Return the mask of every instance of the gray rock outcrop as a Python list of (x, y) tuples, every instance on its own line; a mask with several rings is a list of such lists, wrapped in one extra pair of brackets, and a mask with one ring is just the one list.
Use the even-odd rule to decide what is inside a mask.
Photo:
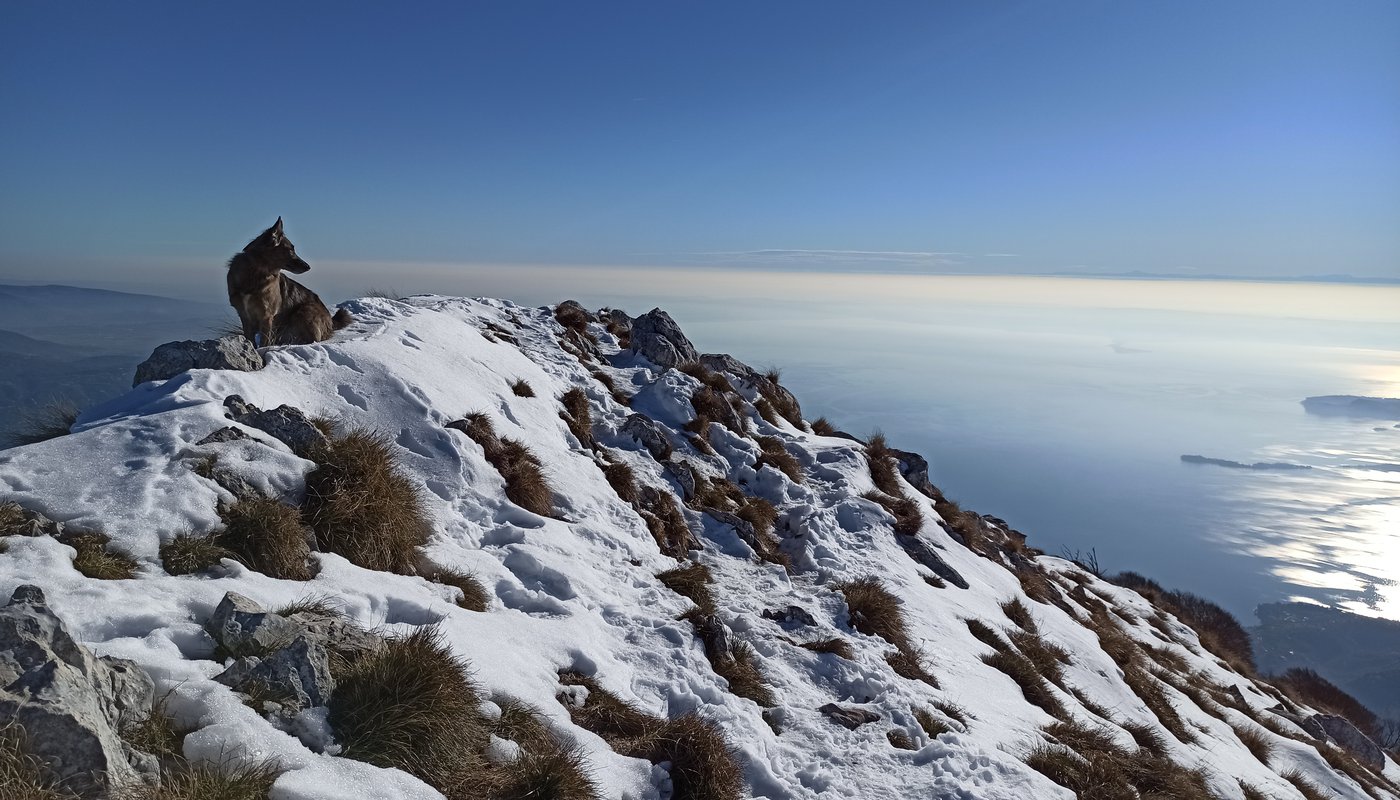
[(63, 523), (53, 520), (42, 514), (25, 508), (14, 502), (0, 502), (0, 535), (44, 536), (45, 535), (59, 537), (63, 532), (64, 527)]
[(1310, 734), (1318, 738), (1330, 741), (1349, 753), (1363, 765), (1377, 772), (1383, 771), (1385, 764), (1385, 753), (1379, 746), (1347, 719), (1338, 715), (1324, 714), (1315, 714), (1302, 720), (1301, 727)]
[(633, 413), (626, 418), (621, 429), (622, 433), (631, 437), (641, 444), (655, 460), (663, 462), (670, 458), (673, 450), (669, 435), (663, 426), (654, 420), (641, 414)]
[(840, 706), (834, 703), (827, 703), (817, 710), (836, 723), (853, 730), (865, 724), (880, 720), (880, 715), (866, 709), (850, 706)]
[(668, 313), (657, 308), (635, 319), (632, 324), (630, 335), (630, 347), (633, 352), (641, 355), (659, 366), (672, 367), (697, 360), (700, 354)]
[(97, 656), (72, 638), (63, 622), (49, 608), (42, 590), (34, 585), (18, 586), (8, 604), (0, 610), (0, 720), (14, 720), (23, 732), (27, 748), (68, 789), (82, 796), (104, 794), (111, 789), (138, 784), (156, 765), (152, 757), (133, 750), (118, 735), (122, 729), (142, 722), (150, 712), (155, 691), (151, 679), (131, 661)]
[(929, 569), (941, 579), (962, 589), (969, 589), (969, 584), (965, 578), (942, 558), (928, 541), (919, 536), (911, 536), (896, 534), (897, 541), (905, 551), (913, 560)]
[(245, 596), (228, 591), (217, 607), (205, 627), (212, 637), (229, 655), (240, 656), (267, 653), (289, 644), (301, 631), (300, 626), (281, 616), (265, 610)]
[(149, 358), (136, 367), (132, 387), (150, 381), (165, 380), (187, 371), (195, 369), (217, 369), (247, 371), (257, 371), (265, 365), (263, 359), (251, 342), (241, 336), (226, 336), (211, 340), (190, 340), (170, 342), (158, 346)]
[(283, 442), (296, 454), (304, 458), (309, 458), (328, 444), (328, 439), (300, 409), (284, 404), (275, 409), (264, 411), (247, 402), (240, 396), (235, 394), (226, 398), (224, 402), (229, 417), (239, 423), (259, 430)]

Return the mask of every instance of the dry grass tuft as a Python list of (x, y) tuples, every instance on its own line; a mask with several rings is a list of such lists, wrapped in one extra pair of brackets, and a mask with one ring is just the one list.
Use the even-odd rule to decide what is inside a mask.
[(474, 413), (448, 426), (465, 433), (482, 448), (486, 460), (494, 466), (503, 479), (507, 498), (517, 505), (541, 516), (549, 516), (553, 511), (553, 495), (540, 460), (527, 446), (517, 440), (497, 436), (488, 417), (480, 413)]
[(1007, 675), (1019, 686), (1025, 699), (1052, 716), (1061, 717), (1065, 715), (1064, 707), (1050, 688), (1049, 684), (1031, 661), (1013, 650), (1008, 649), (983, 656), (982, 661)]
[(1153, 798), (1157, 800), (1199, 800), (1212, 797), (1203, 772), (1186, 768), (1168, 759), (1144, 749), (1133, 751), (1121, 746), (1103, 731), (1078, 724), (1061, 722), (1047, 727), (1044, 732), (1056, 743), (1037, 745), (1026, 758), (1026, 763), (1055, 782), (1072, 790), (1080, 797), (1105, 798)]
[(591, 373), (591, 376), (602, 384), (617, 403), (624, 406), (630, 405), (631, 399), (626, 393), (619, 389), (613, 379), (608, 375), (600, 370), (596, 370)]
[(779, 542), (773, 531), (777, 513), (776, 508), (766, 499), (749, 496), (735, 513), (754, 528), (754, 548), (759, 558), (767, 562), (777, 564), (787, 569), (792, 565), (788, 555), (780, 549)]
[(8, 535), (16, 533), (25, 520), (23, 509), (19, 504), (9, 501), (0, 502), (0, 536)]
[(805, 429), (800, 408), (794, 397), (780, 386), (781, 371), (776, 368), (771, 368), (762, 376), (763, 380), (758, 381), (756, 388), (763, 398), (771, 407), (778, 414), (799, 430)]
[(958, 704), (946, 701), (934, 701), (933, 706), (951, 719), (960, 723), (965, 727), (969, 726), (969, 721), (973, 718), (970, 712)]
[(7, 800), (77, 800), (76, 796), (62, 789), (61, 785), (49, 774), (44, 760), (29, 754), (25, 733), (14, 720), (0, 721), (0, 796)]
[(593, 321), (593, 317), (580, 306), (570, 303), (562, 303), (554, 310), (554, 317), (565, 329), (574, 331), (592, 341), (596, 344), (596, 338), (588, 331), (588, 324)]
[(879, 491), (872, 490), (860, 496), (865, 499), (875, 503), (883, 508), (896, 519), (893, 528), (896, 534), (908, 536), (916, 535), (923, 527), (923, 516), (918, 502), (906, 496), (892, 497)]
[(1028, 608), (1018, 597), (1000, 604), (1001, 609), (1008, 619), (1024, 631), (1031, 632), (1036, 631), (1036, 626)]
[(728, 681), (730, 690), (735, 695), (749, 699), (764, 707), (771, 707), (776, 703), (770, 687), (765, 684), (753, 649), (747, 643), (737, 642), (730, 646), (728, 652), (709, 654), (714, 671)]
[(677, 370), (699, 381), (702, 385), (721, 393), (735, 393), (735, 388), (725, 375), (710, 369), (700, 362), (687, 362), (676, 367)]
[(1303, 668), (1292, 668), (1269, 680), (1295, 702), (1306, 705), (1347, 718), (1354, 725), (1373, 739), (1381, 738), (1381, 724), (1379, 718), (1359, 701), (1311, 669)]
[(77, 550), (72, 564), (78, 572), (89, 578), (105, 580), (122, 580), (134, 578), (138, 564), (134, 559), (127, 555), (109, 548), (110, 537), (100, 532), (94, 531), (78, 531), (64, 534), (62, 541)]
[(838, 584), (835, 588), (842, 593), (846, 601), (851, 626), (859, 632), (883, 638), (895, 647), (896, 652), (887, 656), (886, 660), (897, 674), (910, 679), (922, 680), (936, 686), (936, 681), (923, 665), (923, 660), (910, 638), (900, 602), (876, 577), (866, 577), (854, 581)]
[(528, 382), (523, 379), (518, 379), (512, 383), (510, 388), (515, 395), (520, 397), (531, 398), (536, 396), (534, 391)]
[(159, 557), (166, 572), (172, 575), (186, 575), (204, 571), (218, 565), (223, 558), (236, 558), (232, 551), (223, 546), (218, 535), (214, 534), (201, 536), (192, 534), (179, 534), (174, 539), (161, 545), (159, 549)]
[(883, 433), (877, 431), (867, 439), (865, 452), (871, 478), (876, 488), (887, 495), (898, 497), (903, 496), (903, 489), (898, 476), (897, 461), (887, 442)]
[(892, 746), (899, 749), (908, 750), (912, 751), (917, 749), (912, 738), (907, 732), (901, 729), (894, 729), (887, 732), (887, 739)]
[(480, 700), (467, 672), (467, 665), (450, 651), (434, 627), (422, 627), (402, 638), (387, 640), (382, 648), (357, 660), (338, 676), (336, 691), (330, 706), (329, 722), (343, 748), (342, 755), (385, 768), (399, 768), (429, 784), (452, 800), (478, 798), (487, 770), (483, 755), (490, 729), (478, 710)]
[(56, 400), (42, 406), (36, 407), (21, 414), (16, 425), (4, 438), (0, 449), (35, 444), (68, 435), (80, 412), (75, 404), (64, 400)]
[(696, 606), (700, 613), (707, 615), (713, 614), (715, 610), (714, 599), (709, 587), (712, 579), (711, 573), (705, 565), (698, 563), (693, 563), (687, 566), (680, 567), (663, 572), (656, 576), (666, 587), (692, 601)]
[(143, 786), (113, 794), (113, 800), (265, 800), (277, 778), (285, 770), (275, 761), (239, 762), (232, 759), (222, 764), (191, 764), (181, 761), (176, 768), (162, 771), (159, 787)]
[(419, 488), (404, 472), (398, 451), (387, 435), (359, 428), (334, 437), (318, 456), (319, 466), (306, 477), (305, 518), (315, 532), (321, 549), (339, 554), (363, 568), (413, 575), (420, 548), (428, 541), (432, 528)]
[(634, 470), (624, 462), (612, 462), (604, 465), (601, 468), (605, 478), (621, 500), (632, 505), (636, 506), (640, 499), (640, 494), (637, 484)]
[(431, 581), (456, 588), (462, 592), (462, 596), (455, 601), (458, 606), (465, 609), (478, 612), (487, 611), (490, 605), (491, 594), (474, 575), (458, 570), (447, 568), (436, 568), (427, 576)]
[(927, 710), (922, 708), (913, 710), (914, 717), (929, 738), (935, 739), (942, 734), (953, 730), (948, 724)]
[(488, 796), (491, 800), (522, 800), (526, 798), (541, 798), (545, 800), (596, 800), (600, 794), (583, 750), (577, 746), (566, 743), (548, 729), (540, 712), (531, 706), (513, 698), (497, 698), (502, 715), (494, 723), (492, 734), (519, 744), (523, 752), (517, 762), (496, 767), (494, 782)]
[(739, 800), (743, 791), (743, 775), (733, 751), (717, 725), (693, 713), (669, 721), (632, 708), (592, 679), (575, 673), (561, 673), (561, 682), (567, 685), (582, 685), (588, 689), (588, 696), (583, 706), (569, 708), (573, 722), (603, 737), (619, 754), (648, 760), (654, 763), (670, 762), (673, 800)]
[(576, 387), (565, 392), (559, 399), (565, 410), (560, 415), (571, 432), (585, 448), (591, 448), (594, 442), (592, 428), (590, 405), (586, 393)]
[(1270, 800), (1269, 796), (1256, 787), (1241, 780), (1239, 784), (1245, 800)]
[(822, 436), (833, 436), (837, 431), (836, 427), (823, 416), (811, 422), (812, 433)]
[(696, 418), (686, 425), (687, 430), (698, 433), (702, 431), (707, 423), (719, 423), (740, 435), (744, 433), (741, 419), (735, 412), (723, 393), (703, 384), (689, 398), (695, 412)]
[(986, 555), (991, 551), (992, 547), (983, 524), (979, 515), (974, 512), (962, 509), (956, 501), (943, 497), (935, 500), (935, 510), (953, 532), (959, 535), (966, 546), (975, 553)]
[(1307, 800), (1330, 800), (1329, 794), (1324, 792), (1321, 788), (1309, 781), (1303, 773), (1296, 769), (1292, 769), (1280, 774), (1280, 777), (1292, 784), (1299, 793)]
[(1268, 736), (1262, 729), (1247, 725), (1236, 725), (1232, 724), (1231, 727), (1240, 741), (1250, 751), (1253, 756), (1263, 764), (1268, 765), (1272, 756), (1274, 747)]
[(773, 467), (784, 474), (795, 483), (802, 483), (803, 479), (801, 466), (797, 459), (787, 449), (780, 438), (769, 436), (759, 436), (754, 439), (760, 447), (761, 453), (754, 466), (755, 470), (761, 469), (765, 465)]
[(1257, 671), (1248, 633), (1233, 615), (1218, 605), (1198, 596), (1183, 591), (1168, 591), (1155, 582), (1136, 573), (1124, 572), (1110, 578), (1114, 583), (1137, 591), (1158, 607), (1172, 614), (1195, 630), (1203, 646), (1224, 660), (1240, 674), (1252, 676)]
[(309, 580), (313, 577), (309, 562), (311, 552), (307, 542), (307, 532), (302, 523), (302, 518), (296, 509), (271, 498), (259, 497), (245, 499), (221, 508), (219, 512), (226, 528), (216, 535), (218, 544), (232, 552), (232, 557), (250, 569), (281, 579)]
[(670, 492), (648, 487), (641, 489), (639, 504), (642, 517), (659, 548), (663, 554), (679, 560), (685, 558), (694, 544), (692, 533), (679, 506)]
[(800, 647), (817, 653), (832, 654), (848, 660), (854, 660), (855, 654), (850, 644), (843, 639), (835, 637), (821, 640), (799, 643)]

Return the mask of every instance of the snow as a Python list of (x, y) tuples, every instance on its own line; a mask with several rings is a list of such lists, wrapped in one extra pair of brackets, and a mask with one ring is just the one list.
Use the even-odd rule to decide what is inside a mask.
[[(675, 428), (690, 420), (694, 379), (617, 349), (615, 340), (595, 325), (616, 384), (637, 393), (630, 408), (619, 404), (575, 357), (562, 349), (552, 312), (499, 301), (432, 297), (350, 303), (358, 322), (326, 343), (265, 350), (267, 367), (256, 373), (197, 371), (141, 387), (85, 412), (70, 436), (0, 453), (0, 499), (10, 499), (77, 527), (99, 528), (142, 565), (133, 581), (91, 581), (73, 570), (71, 549), (49, 538), (12, 539), (0, 563), (0, 593), (37, 582), (78, 638), (100, 653), (132, 659), (151, 672), (180, 722), (199, 729), (184, 741), (190, 759), (275, 758), (288, 768), (272, 791), (277, 800), (439, 797), (409, 775), (337, 757), (324, 716), (308, 713), (282, 732), (211, 678), (222, 670), (202, 625), (227, 590), (272, 607), (311, 596), (332, 598), (355, 623), (392, 634), (432, 623), (469, 663), (486, 697), (516, 697), (542, 710), (551, 727), (584, 746), (607, 798), (664, 798), (666, 768), (615, 754), (600, 737), (570, 723), (566, 702), (582, 702), (583, 687), (559, 687), (558, 670), (575, 669), (651, 713), (673, 716), (694, 710), (719, 723), (741, 756), (751, 796), (771, 798), (1070, 798), (1073, 794), (1025, 766), (1022, 759), (1053, 719), (1024, 700), (1016, 684), (980, 660), (990, 650), (968, 633), (966, 618), (1010, 630), (998, 603), (1021, 597), (1046, 637), (1073, 655), (1065, 679), (1121, 720), (1157, 724), (1088, 628), (1066, 610), (1029, 600), (1008, 568), (965, 548), (941, 529), (927, 502), (923, 535), (972, 588), (934, 588), (893, 538), (890, 514), (859, 495), (872, 487), (860, 445), (752, 418), (757, 434), (780, 436), (804, 468), (802, 485), (769, 467), (754, 471), (758, 450), (753, 441), (712, 425), (713, 457), (690, 456), (701, 473), (725, 474), (776, 505), (794, 573), (758, 560), (733, 530), (707, 516), (692, 516), (705, 546), (693, 555), (713, 572), (719, 619), (754, 650), (780, 706), (769, 713), (726, 690), (682, 615), (690, 606), (653, 577), (678, 563), (660, 553), (638, 514), (614, 494), (594, 459), (560, 420), (557, 396), (577, 386), (589, 394), (597, 440), (648, 484), (676, 489), (660, 465), (620, 429), (627, 415), (639, 412)], [(475, 574), (492, 594), (490, 610), (480, 614), (453, 606), (454, 590), (421, 578), (366, 571), (333, 554), (318, 554), (319, 574), (306, 583), (272, 579), (228, 561), (213, 575), (170, 577), (160, 567), (157, 548), (177, 535), (217, 529), (216, 504), (231, 496), (190, 468), (209, 456), (265, 492), (296, 503), (311, 464), (260, 432), (246, 429), (255, 440), (201, 446), (194, 443), (226, 424), (222, 401), (233, 393), (265, 409), (284, 404), (389, 434), (422, 492), (437, 530), (425, 552), (430, 562)], [(1204, 768), (1220, 798), (1241, 798), (1240, 778), (1281, 799), (1300, 796), (1274, 772), (1294, 765), (1341, 798), (1365, 798), (1362, 788), (1327, 768), (1308, 745), (1276, 736), (1273, 770), (1251, 757), (1224, 723), (1168, 689), (1185, 722), (1203, 733), (1195, 745), (1166, 737), (1177, 760)], [(898, 677), (884, 661), (890, 644), (851, 630), (844, 602), (832, 584), (877, 575), (902, 601), (913, 637), (942, 688)], [(471, 412), (485, 412), (500, 435), (522, 440), (541, 457), (554, 490), (558, 519), (529, 513), (506, 500), (501, 478), (472, 440), (444, 425)], [(1038, 562), (1052, 574), (1071, 577), (1136, 620), (1132, 636), (1172, 651), (1223, 685), (1238, 685), (1256, 709), (1275, 703), (1199, 648), (1167, 643), (1141, 619), (1154, 613), (1143, 597), (1089, 576), (1070, 563), (1042, 556)], [(963, 707), (971, 721), (930, 741), (912, 715), (940, 701)], [(882, 719), (851, 732), (815, 710), (828, 702), (863, 705)], [(798, 605), (817, 618), (815, 629), (785, 629), (761, 611)], [(855, 647), (855, 660), (805, 650), (794, 643), (840, 636)], [(1104, 724), (1071, 696), (1055, 690), (1079, 721)], [(898, 727), (911, 737), (917, 751), (890, 747), (885, 733)], [(519, 748), (494, 739), (490, 757), (508, 762)], [(518, 344), (484, 333), (488, 324), (513, 332)], [(536, 397), (516, 397), (509, 386), (527, 380)], [(1195, 633), (1172, 620), (1178, 638), (1194, 644)]]

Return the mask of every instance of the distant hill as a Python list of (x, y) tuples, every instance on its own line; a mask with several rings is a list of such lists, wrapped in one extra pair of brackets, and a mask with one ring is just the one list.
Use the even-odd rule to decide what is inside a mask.
[(1269, 672), (1280, 672), (1292, 667), (1307, 667), (1315, 670), (1353, 695), (1383, 717), (1400, 719), (1400, 622), (1366, 617), (1334, 609), (1303, 603), (1271, 603), (1259, 606), (1256, 613), (1262, 624), (1251, 630), (1260, 669)]

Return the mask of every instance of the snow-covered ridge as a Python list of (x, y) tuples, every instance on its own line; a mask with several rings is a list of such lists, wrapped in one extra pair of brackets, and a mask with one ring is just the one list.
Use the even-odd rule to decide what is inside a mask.
[[(1164, 758), (1203, 773), (1211, 796), (1239, 800), (1251, 786), (1271, 798), (1304, 798), (1282, 775), (1294, 769), (1336, 798), (1397, 797), (1400, 766), (1388, 759), (1370, 790), (1328, 765), (1304, 728), (1272, 708), (1281, 704), (1276, 690), (1240, 675), (1201, 646), (1195, 633), (1133, 591), (1100, 580), (1078, 566), (1025, 548), (1016, 533), (983, 521), (975, 542), (941, 520), (914, 458), (896, 479), (923, 521), (912, 534), (868, 494), (875, 489), (863, 444), (840, 435), (822, 436), (759, 408), (772, 387), (735, 361), (708, 359), (732, 385), (741, 424), (708, 426), (705, 453), (693, 443), (697, 379), (620, 345), (631, 318), (595, 316), (585, 337), (562, 326), (550, 308), (526, 308), (499, 301), (417, 296), (406, 300), (369, 299), (347, 304), (358, 322), (327, 343), (265, 350), (266, 367), (256, 372), (198, 370), (150, 384), (85, 412), (69, 436), (0, 453), (0, 497), (77, 527), (98, 528), (141, 565), (132, 580), (93, 580), (73, 569), (73, 549), (50, 537), (12, 537), (0, 563), (0, 594), (37, 583), (77, 638), (99, 653), (131, 659), (149, 672), (190, 734), (183, 748), (190, 759), (275, 758), (287, 769), (274, 786), (273, 798), (440, 797), (410, 775), (338, 757), (273, 725), (212, 677), (224, 669), (203, 626), (227, 591), (271, 607), (313, 596), (331, 597), (355, 624), (395, 634), (432, 624), (470, 665), (487, 693), (517, 697), (545, 711), (553, 728), (582, 744), (607, 798), (664, 798), (667, 767), (616, 754), (601, 737), (572, 723), (558, 673), (580, 671), (629, 702), (665, 718), (696, 711), (719, 724), (740, 756), (749, 796), (777, 798), (1071, 798), (1075, 794), (1025, 763), (1055, 719), (986, 658), (995, 652), (969, 619), (1007, 640), (1020, 635), (1002, 605), (1019, 599), (1040, 639), (1064, 652), (1059, 679), (1045, 688), (1061, 715), (1136, 750), (1130, 727), (1158, 733)], [(263, 409), (286, 405), (390, 436), (435, 520), (425, 558), (476, 575), (492, 595), (485, 613), (458, 608), (449, 587), (419, 577), (368, 571), (332, 553), (316, 554), (318, 573), (309, 581), (276, 580), (229, 561), (212, 573), (174, 577), (163, 571), (157, 550), (178, 535), (219, 529), (218, 503), (231, 495), (194, 468), (211, 456), (263, 493), (297, 504), (313, 464), (257, 429), (244, 439), (198, 446), (209, 433), (231, 424), (223, 401), (234, 394)], [(709, 568), (721, 634), (750, 646), (775, 702), (770, 709), (736, 695), (712, 667), (693, 625), (680, 619), (693, 605), (654, 577), (681, 563), (663, 553), (636, 509), (618, 496), (600, 468), (602, 455), (630, 466), (640, 483), (673, 493), (699, 546), (688, 558)], [(554, 493), (554, 516), (536, 515), (508, 501), (500, 475), (471, 438), (447, 426), (471, 413), (485, 413), (498, 433), (525, 442), (543, 462)], [(888, 661), (890, 642), (855, 630), (838, 584), (873, 576), (897, 596), (929, 680), (900, 676)], [(775, 534), (790, 567), (762, 559), (729, 517), (690, 509), (696, 478), (726, 479), (777, 507)], [(588, 397), (595, 450), (571, 433), (557, 398), (576, 387)], [(1146, 678), (1127, 673), (1100, 640), (1105, 622), (1137, 645)], [(798, 483), (765, 458), (757, 436), (776, 437), (800, 469)], [(850, 730), (817, 709), (831, 703), (868, 712), (876, 720)], [(1256, 729), (1273, 747), (1266, 764), (1252, 754), (1233, 728)], [(1145, 679), (1181, 721), (1168, 722), (1139, 695)], [(829, 638), (847, 642), (852, 659), (799, 646)], [(950, 730), (930, 738), (915, 712), (935, 714)], [(669, 457), (642, 441), (652, 434), (665, 438)], [(523, 379), (534, 397), (511, 391)]]

